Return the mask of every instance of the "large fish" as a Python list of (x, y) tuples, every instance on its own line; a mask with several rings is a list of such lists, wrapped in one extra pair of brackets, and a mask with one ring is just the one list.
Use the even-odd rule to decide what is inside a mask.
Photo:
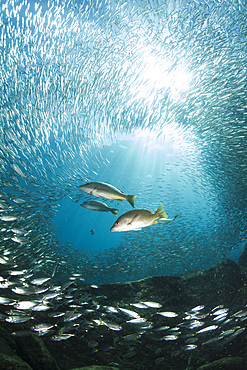
[(113, 208), (106, 204), (106, 203), (99, 201), (86, 201), (83, 203), (79, 205), (87, 209), (95, 211), (108, 212), (110, 211), (111, 212), (115, 215), (117, 216), (119, 209)]
[(119, 189), (113, 186), (106, 183), (100, 182), (90, 182), (92, 183), (87, 183), (83, 185), (80, 185), (79, 188), (83, 191), (87, 193), (100, 198), (104, 198), (108, 199), (122, 201), (123, 199), (127, 200), (134, 208), (134, 202), (136, 198), (136, 195), (128, 195)]
[(125, 213), (119, 217), (111, 228), (110, 230), (113, 232), (120, 232), (134, 230), (140, 230), (144, 227), (150, 226), (150, 225), (158, 223), (156, 220), (162, 218), (168, 218), (167, 214), (166, 213), (162, 204), (161, 203), (155, 213), (152, 213), (152, 211), (144, 209), (137, 209), (129, 211)]

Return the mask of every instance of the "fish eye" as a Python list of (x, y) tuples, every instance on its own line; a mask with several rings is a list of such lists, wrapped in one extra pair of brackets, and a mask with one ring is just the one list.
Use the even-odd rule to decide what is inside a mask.
[(117, 225), (120, 223), (117, 221), (114, 223)]

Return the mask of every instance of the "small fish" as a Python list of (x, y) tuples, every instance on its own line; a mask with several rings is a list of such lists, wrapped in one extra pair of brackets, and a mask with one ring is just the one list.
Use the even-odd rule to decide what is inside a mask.
[(13, 292), (17, 294), (24, 295), (30, 295), (35, 294), (35, 290), (31, 288), (23, 288), (19, 287), (15, 287), (11, 289), (12, 291)]
[(64, 322), (73, 321), (80, 317), (82, 315), (81, 313), (71, 312), (66, 312), (64, 318)]
[(201, 310), (204, 309), (205, 306), (204, 305), (200, 305), (198, 306), (197, 306), (191, 309), (192, 312), (196, 312)]
[(198, 321), (199, 320), (194, 320), (186, 327), (189, 329), (194, 329), (200, 327), (204, 325), (204, 322)]
[(234, 338), (239, 335), (243, 332), (244, 332), (246, 328), (243, 327), (237, 330), (231, 335), (231, 339)]
[(126, 321), (126, 323), (136, 324), (140, 324), (146, 322), (147, 320), (147, 319), (139, 317), (140, 318), (136, 318)]
[(160, 205), (155, 213), (153, 213), (149, 210), (143, 209), (137, 209), (129, 211), (125, 213), (119, 217), (111, 228), (110, 230), (113, 232), (120, 232), (134, 230), (140, 230), (144, 227), (146, 227), (157, 223), (156, 219), (162, 218), (166, 218), (168, 217), (164, 210), (163, 206), (161, 203)]
[(53, 328), (54, 325), (50, 324), (46, 324), (42, 323), (43, 324), (38, 324), (32, 327), (31, 329), (35, 331), (40, 332), (46, 331), (52, 328)]
[(0, 304), (5, 305), (11, 305), (16, 303), (16, 300), (14, 300), (10, 298), (4, 297), (0, 297)]
[(161, 308), (162, 306), (160, 303), (148, 301), (143, 302), (142, 300), (141, 304), (143, 304), (147, 306), (147, 307), (154, 308)]
[(129, 304), (137, 308), (143, 309), (147, 309), (149, 307), (143, 303), (135, 303), (133, 304)]
[(22, 310), (28, 310), (32, 309), (39, 304), (37, 303), (39, 302), (33, 301), (22, 301), (18, 302), (15, 306), (15, 308)]
[(25, 230), (14, 228), (12, 228), (11, 231), (16, 234), (18, 234), (25, 235), (29, 233)]
[(8, 264), (8, 260), (7, 257), (0, 257), (0, 264)]
[(115, 323), (110, 322), (101, 320), (103, 325), (107, 326), (108, 328), (114, 331), (119, 331), (123, 328), (121, 326)]
[(23, 275), (28, 272), (26, 271), (28, 270), (8, 270), (9, 275), (12, 276), (18, 276)]
[(117, 313), (118, 312), (116, 308), (111, 306), (105, 306), (105, 308), (108, 312)]
[(11, 238), (12, 241), (13, 239), (13, 241), (21, 244), (28, 243), (29, 241), (29, 240), (23, 237), (17, 236), (15, 236)]
[(15, 315), (13, 316), (9, 316), (4, 320), (9, 323), (15, 323), (13, 324), (19, 323), (23, 323), (28, 321), (32, 319), (33, 319), (33, 318), (29, 316), (19, 315), (20, 316)]
[(33, 332), (32, 331), (24, 330), (19, 330), (21, 331), (13, 332), (12, 331), (12, 335), (16, 337), (22, 337), (29, 336), (33, 335)]
[(175, 220), (179, 215), (178, 213), (177, 215), (176, 215), (171, 219), (166, 218), (162, 218), (158, 220), (158, 224), (166, 224), (171, 222)]
[(178, 314), (174, 312), (158, 312), (159, 315), (170, 318), (173, 318), (178, 316)]
[(32, 280), (31, 279), (31, 284), (36, 285), (41, 285), (50, 280), (50, 278), (36, 278)]
[(218, 326), (216, 325), (212, 325), (208, 327), (206, 327), (198, 331), (197, 333), (202, 333), (214, 330), (218, 328)]
[(1, 215), (0, 220), (4, 221), (8, 221), (6, 222), (10, 221), (14, 221), (18, 219), (18, 218), (17, 216), (7, 215), (7, 214), (2, 216)]
[(231, 328), (233, 329), (229, 329), (227, 330), (222, 332), (218, 337), (218, 339), (221, 339), (232, 334), (236, 331), (236, 328)]
[(179, 336), (177, 335), (168, 335), (163, 337), (162, 336), (161, 340), (170, 341), (177, 340)]
[(119, 306), (118, 310), (122, 311), (122, 312), (131, 317), (136, 318), (140, 318), (140, 316), (135, 312), (127, 309), (121, 308)]
[(41, 304), (43, 303), (35, 305), (32, 309), (32, 311), (36, 311), (41, 312), (49, 310), (51, 307), (45, 304)]
[(136, 197), (136, 195), (128, 195), (119, 189), (113, 186), (106, 183), (100, 182), (90, 182), (92, 183), (87, 183), (83, 185), (80, 185), (79, 188), (83, 191), (96, 197), (108, 199), (121, 201), (124, 199), (128, 201), (131, 205), (133, 208)]
[(133, 334), (129, 334), (122, 337), (124, 340), (128, 341), (132, 341), (132, 340), (134, 341), (141, 337), (141, 334), (137, 333)]
[(211, 315), (213, 315), (218, 316), (223, 314), (227, 314), (229, 310), (228, 308), (224, 308), (217, 310), (212, 313)]
[(56, 335), (51, 338), (53, 341), (57, 341), (66, 340), (70, 338), (76, 336), (73, 334), (58, 334), (60, 335)]
[(189, 344), (185, 346), (182, 348), (185, 352), (186, 351), (193, 350), (197, 348), (197, 345), (193, 344)]
[(245, 309), (246, 310), (241, 310), (237, 312), (232, 315), (234, 317), (241, 318), (247, 316), (247, 310)]
[(107, 212), (111, 211), (109, 212), (112, 212), (116, 217), (119, 210), (120, 209), (110, 207), (110, 206), (103, 202), (99, 201), (86, 201), (83, 203), (79, 205), (87, 209), (95, 211)]
[(162, 331), (170, 329), (170, 326), (161, 326), (163, 327), (156, 328), (155, 331)]

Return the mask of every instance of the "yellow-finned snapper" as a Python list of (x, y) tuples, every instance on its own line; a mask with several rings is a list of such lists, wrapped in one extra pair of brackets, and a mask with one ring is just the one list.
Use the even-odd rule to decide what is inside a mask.
[(87, 209), (95, 211), (107, 212), (111, 211), (109, 212), (112, 212), (116, 217), (119, 210), (120, 209), (110, 207), (110, 206), (103, 202), (99, 201), (86, 201), (83, 203), (79, 205)]
[(83, 185), (80, 185), (79, 188), (83, 191), (96, 197), (108, 199), (121, 201), (125, 199), (126, 200), (130, 203), (133, 208), (134, 206), (134, 202), (136, 198), (136, 195), (128, 195), (119, 189), (113, 186), (106, 183), (100, 182), (90, 182), (92, 183), (87, 183)]
[(120, 232), (134, 230), (140, 230), (144, 227), (145, 227), (158, 223), (156, 220), (162, 218), (168, 218), (167, 214), (166, 213), (162, 204), (161, 203), (155, 213), (152, 213), (152, 211), (144, 209), (137, 209), (129, 211), (125, 213), (119, 217), (111, 228), (110, 230), (113, 232)]

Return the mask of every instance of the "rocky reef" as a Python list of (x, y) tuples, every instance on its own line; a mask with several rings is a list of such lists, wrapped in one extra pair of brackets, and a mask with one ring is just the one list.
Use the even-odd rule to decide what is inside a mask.
[[(2, 370), (21, 369), (45, 370), (98, 369), (158, 369), (234, 369), (243, 370), (247, 368), (247, 346), (245, 324), (247, 317), (247, 271), (230, 260), (223, 260), (214, 267), (191, 274), (173, 277), (163, 276), (154, 276), (143, 280), (126, 283), (105, 284), (98, 287), (97, 292), (98, 297), (102, 297), (106, 304), (116, 307), (126, 307), (134, 302), (144, 302), (149, 303), (151, 313), (147, 314), (147, 310), (137, 310), (134, 306), (130, 306), (147, 318), (146, 327), (142, 328), (138, 323), (130, 333), (122, 323), (131, 319), (126, 317), (114, 323), (124, 326), (121, 331), (110, 325), (99, 325), (92, 331), (87, 329), (82, 333), (67, 340), (53, 341), (47, 336), (30, 335), (26, 328), (26, 323), (20, 324), (9, 324), (2, 320), (0, 332), (0, 361)], [(155, 302), (162, 306), (162, 311), (156, 311)], [(44, 312), (44, 322), (46, 317)]]

